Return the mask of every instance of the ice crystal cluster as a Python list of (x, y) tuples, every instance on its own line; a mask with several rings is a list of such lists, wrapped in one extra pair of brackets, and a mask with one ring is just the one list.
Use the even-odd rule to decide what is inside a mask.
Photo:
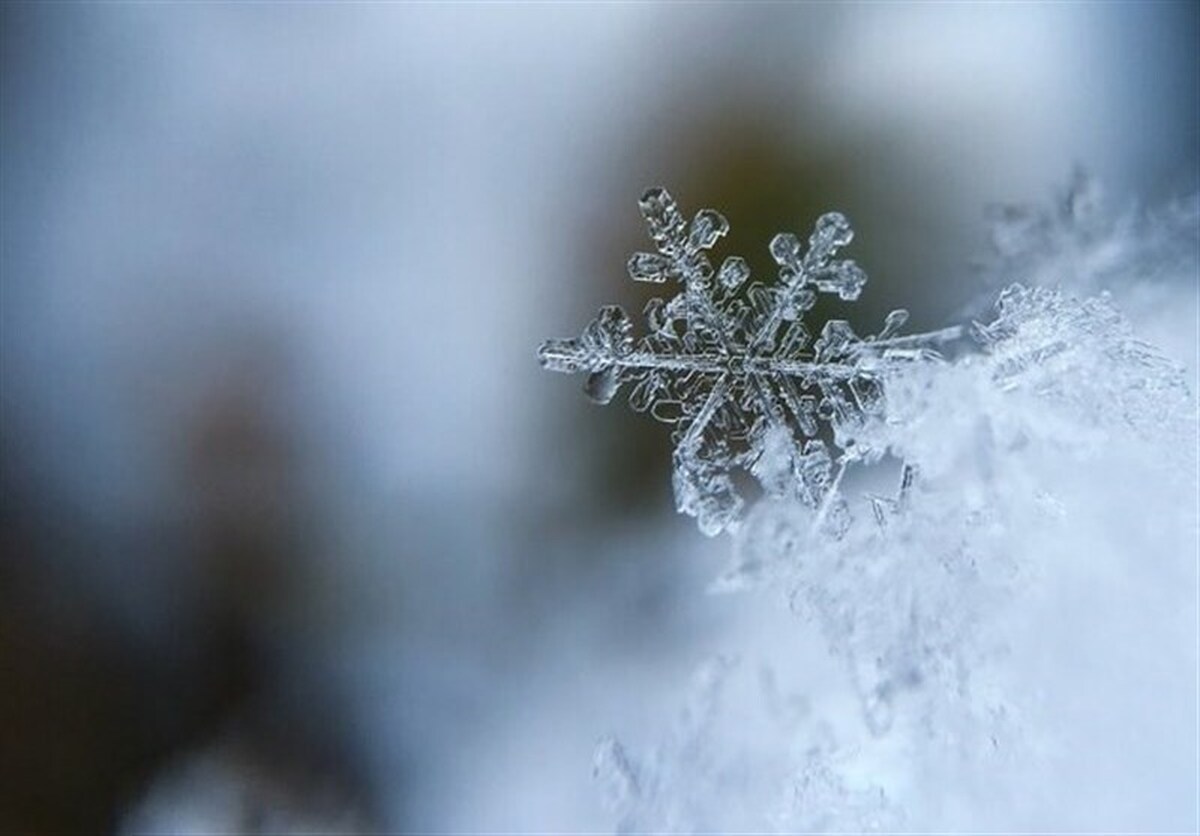
[[(629, 386), (629, 406), (674, 426), (674, 492), (679, 511), (696, 517), (701, 530), (710, 536), (735, 526), (746, 504), (735, 483), (736, 471), (751, 472), (768, 496), (789, 496), (820, 512), (821, 523), (835, 531), (845, 525), (845, 511), (836, 487), (843, 467), (872, 453), (854, 446), (855, 428), (881, 409), (883, 381), (897, 365), (936, 357), (935, 346), (958, 336), (958, 329), (904, 336), (897, 333), (909, 316), (903, 309), (889, 313), (879, 334), (860, 338), (845, 320), (830, 320), (816, 333), (804, 320), (821, 292), (856, 301), (868, 278), (855, 261), (837, 257), (854, 232), (843, 215), (831, 212), (819, 218), (805, 248), (793, 233), (780, 233), (769, 244), (779, 272), (773, 283), (750, 282), (750, 269), (742, 257), (728, 256), (716, 270), (706, 253), (730, 229), (725, 217), (710, 209), (700, 210), (689, 223), (667, 191), (656, 187), (642, 196), (640, 207), (657, 252), (637, 252), (628, 261), (628, 273), (634, 281), (678, 284), (678, 293), (668, 300), (654, 298), (645, 308), (647, 334), (636, 339), (632, 319), (618, 306), (604, 307), (578, 338), (546, 341), (538, 352), (543, 367), (556, 371), (588, 374), (585, 390), (594, 401), (608, 404), (623, 385)], [(820, 424), (828, 426), (839, 450), (831, 452), (821, 435)]]
[[(703, 253), (727, 227), (716, 213), (700, 212), (689, 227), (663, 191), (648, 192), (642, 207), (660, 251), (631, 258), (633, 278), (683, 283), (679, 296), (648, 306), (649, 335), (635, 341), (628, 317), (607, 308), (579, 339), (546, 343), (541, 358), (550, 369), (589, 372), (588, 392), (604, 402), (629, 383), (631, 404), (676, 424), (676, 495), (681, 511), (696, 514), (705, 532), (734, 529), (734, 561), (714, 587), (778, 595), (801, 621), (795, 636), (776, 635), (766, 674), (792, 673), (790, 691), (760, 681), (727, 707), (725, 691), (747, 683), (749, 665), (723, 659), (702, 668), (690, 706), (653, 747), (633, 749), (606, 737), (597, 748), (595, 764), (621, 831), (868, 832), (872, 831), (1187, 830), (1196, 828), (1197, 652), (1197, 413), (1187, 371), (1138, 335), (1115, 301), (1149, 284), (1178, 305), (1195, 305), (1196, 212), (1169, 210), (1163, 222), (1132, 225), (1099, 215), (1086, 182), (1077, 181), (1059, 211), (1007, 210), (995, 232), (1009, 250), (990, 267), (990, 278), (1011, 271), (987, 314), (963, 329), (897, 338), (898, 312), (875, 338), (858, 338), (840, 321), (825, 324), (814, 342), (803, 316), (818, 291), (856, 298), (866, 280), (859, 267), (835, 257), (850, 231), (839, 214), (821, 219), (804, 253), (793, 236), (778, 236), (770, 248), (781, 268), (777, 286), (750, 285), (742, 262), (730, 258), (715, 274)], [(765, 498), (743, 509), (730, 478), (740, 467), (762, 482)], [(939, 358), (935, 346), (959, 336), (965, 344), (952, 361)], [(852, 491), (841, 477), (851, 463), (862, 478)]]

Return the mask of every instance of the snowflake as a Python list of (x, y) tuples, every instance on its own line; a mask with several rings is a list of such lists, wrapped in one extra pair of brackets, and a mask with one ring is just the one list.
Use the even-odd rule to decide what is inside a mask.
[[(669, 302), (655, 297), (644, 309), (649, 333), (636, 340), (632, 321), (619, 306), (605, 306), (578, 338), (546, 341), (538, 350), (542, 366), (553, 371), (589, 373), (584, 391), (596, 402), (607, 403), (628, 383), (630, 406), (674, 427), (674, 491), (678, 511), (695, 516), (702, 531), (709, 536), (736, 527), (745, 503), (734, 481), (738, 472), (750, 473), (768, 496), (790, 496), (818, 511), (817, 524), (837, 537), (848, 515), (837, 488), (846, 465), (873, 455), (854, 444), (855, 428), (882, 411), (884, 382), (893, 365), (937, 357), (934, 347), (961, 335), (958, 327), (923, 334), (896, 336), (909, 315), (903, 309), (890, 312), (879, 334), (860, 338), (845, 320), (828, 320), (815, 340), (803, 318), (823, 292), (851, 302), (859, 297), (868, 276), (854, 261), (836, 257), (854, 236), (846, 217), (836, 212), (820, 216), (805, 250), (795, 234), (777, 234), (768, 247), (780, 270), (775, 284), (751, 283), (747, 261), (731, 255), (715, 271), (707, 253), (730, 229), (727, 220), (714, 210), (700, 210), (689, 224), (668, 192), (658, 187), (645, 193), (639, 204), (658, 252), (633, 254), (627, 268), (634, 281), (683, 285)], [(835, 451), (822, 438), (821, 424), (831, 428)]]

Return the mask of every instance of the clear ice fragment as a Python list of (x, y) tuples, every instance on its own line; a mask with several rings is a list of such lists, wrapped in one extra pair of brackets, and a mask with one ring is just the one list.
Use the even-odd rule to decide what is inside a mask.
[(715, 210), (702, 210), (695, 216), (690, 229), (689, 242), (694, 249), (709, 249), (715, 244), (717, 240), (727, 234), (729, 229), (728, 221)]
[(736, 256), (729, 256), (723, 263), (717, 275), (719, 283), (725, 288), (729, 290), (737, 289), (750, 276), (750, 269), (747, 263), (743, 258)]
[(638, 252), (631, 256), (627, 263), (628, 272), (631, 278), (637, 281), (661, 283), (667, 280), (672, 266), (670, 260), (662, 255)]

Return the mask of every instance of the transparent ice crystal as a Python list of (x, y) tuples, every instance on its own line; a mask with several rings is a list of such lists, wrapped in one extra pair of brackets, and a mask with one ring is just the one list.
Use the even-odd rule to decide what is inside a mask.
[(1077, 417), (1073, 428), (1112, 420), (1141, 437), (1164, 436), (1171, 428), (1168, 416), (1179, 415), (1190, 397), (1185, 370), (1149, 343), (1135, 337), (1131, 324), (1113, 304), (1109, 292), (1082, 300), (1058, 290), (1014, 284), (1003, 291), (997, 301), (997, 315), (991, 323), (975, 325), (975, 335), (990, 357), (994, 381), (1001, 390), (1022, 388), (1036, 392), (1042, 398), (1073, 405)]
[[(1003, 614), (1046, 572), (1044, 543), (1067, 543), (1067, 561), (1097, 534), (1071, 517), (1093, 502), (1109, 503), (1109, 485), (1091, 486), (1082, 474), (1100, 472), (1109, 484), (1147, 480), (1145, 496), (1195, 497), (1196, 412), (1184, 369), (1139, 338), (1106, 293), (1083, 300), (1057, 290), (1013, 284), (1000, 294), (993, 319), (973, 328), (980, 350), (939, 366), (913, 366), (891, 377), (884, 419), (865, 427), (857, 440), (902, 462), (899, 489), (893, 497), (869, 496), (877, 524), (855, 523), (837, 540), (812, 532), (812, 510), (785, 502), (761, 503), (737, 534), (735, 563), (717, 585), (718, 590), (767, 585), (785, 590), (794, 609), (819, 626), (832, 653), (845, 662), (867, 728), (875, 737), (888, 735), (902, 707), (932, 740), (984, 740), (1011, 753), (1019, 714), (1015, 698), (990, 692), (978, 676), (1003, 662)], [(1172, 501), (1161, 501), (1155, 518), (1176, 524)], [(1188, 503), (1174, 500), (1186, 515)]]
[[(734, 480), (738, 471), (751, 474), (769, 497), (793, 498), (818, 511), (817, 525), (835, 536), (845, 526), (846, 510), (837, 488), (846, 465), (872, 454), (854, 443), (855, 429), (882, 411), (885, 382), (894, 367), (937, 357), (936, 347), (961, 335), (958, 327), (902, 337), (897, 333), (909, 316), (903, 309), (889, 313), (879, 334), (860, 338), (845, 320), (829, 320), (816, 335), (803, 318), (823, 292), (851, 302), (859, 297), (868, 277), (854, 261), (837, 257), (854, 236), (848, 220), (837, 212), (820, 216), (805, 249), (796, 235), (781, 232), (768, 247), (780, 270), (774, 283), (752, 282), (746, 260), (730, 255), (715, 269), (707, 253), (730, 229), (726, 218), (711, 209), (700, 210), (689, 223), (671, 196), (662, 187), (646, 191), (639, 204), (657, 252), (638, 252), (628, 259), (628, 273), (635, 281), (681, 285), (671, 299), (653, 298), (644, 310), (648, 333), (635, 338), (633, 322), (620, 306), (605, 306), (578, 338), (549, 340), (539, 348), (539, 360), (547, 370), (588, 373), (585, 391), (596, 403), (609, 403), (623, 385), (628, 385), (630, 406), (674, 427), (674, 491), (678, 510), (696, 517), (701, 531), (710, 536), (737, 527), (745, 502)], [(832, 431), (834, 450), (822, 439), (822, 424)]]
[[(650, 192), (642, 203), (659, 251), (630, 259), (633, 278), (684, 285), (674, 300), (650, 303), (648, 336), (638, 339), (621, 309), (607, 307), (578, 340), (550, 341), (541, 350), (546, 367), (590, 373), (588, 392), (606, 402), (627, 382), (633, 406), (676, 424), (676, 499), (708, 532), (735, 527), (733, 563), (713, 588), (780, 592), (807, 635), (794, 645), (773, 628), (755, 633), (784, 686), (747, 687), (746, 665), (704, 667), (688, 710), (648, 748), (603, 739), (593, 760), (621, 832), (1007, 832), (1017, 829), (1102, 829), (1118, 820), (1157, 830), (1145, 810), (1194, 833), (1192, 749), (1174, 743), (1194, 708), (1194, 637), (1199, 437), (1193, 371), (1141, 336), (1167, 306), (1194, 306), (1198, 225), (1195, 199), (1154, 214), (1106, 221), (1089, 181), (1079, 180), (1054, 212), (1010, 210), (997, 230), (994, 292), (953, 357), (941, 361), (934, 350), (960, 330), (897, 338), (904, 314), (893, 312), (880, 335), (860, 339), (841, 321), (829, 322), (812, 343), (803, 319), (818, 292), (856, 299), (866, 279), (859, 267), (836, 257), (851, 235), (840, 214), (821, 218), (805, 252), (792, 235), (771, 242), (781, 276), (772, 286), (750, 284), (744, 262), (730, 258), (715, 272), (705, 254), (727, 226), (715, 212), (701, 212), (689, 226), (662, 191)], [(733, 479), (739, 469), (757, 480), (768, 497), (743, 515)], [(843, 499), (837, 485), (851, 462), (877, 465), (861, 475), (865, 497)]]

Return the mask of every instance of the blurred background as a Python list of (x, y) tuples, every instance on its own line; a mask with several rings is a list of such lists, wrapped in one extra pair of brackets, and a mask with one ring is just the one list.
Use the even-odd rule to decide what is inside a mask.
[(759, 277), (772, 274), (766, 243), (777, 230), (807, 233), (820, 211), (845, 211), (859, 235), (850, 252), (872, 277), (860, 304), (835, 310), (866, 330), (903, 304), (915, 329), (944, 325), (982, 292), (969, 263), (986, 245), (988, 204), (1053, 200), (1077, 164), (1093, 171), (1113, 206), (1162, 203), (1197, 189), (1199, 7), (1168, 2), (1005, 4), (3, 4), (0, 478), (0, 832), (605, 830), (611, 825), (589, 776), (592, 746), (602, 733), (652, 727), (670, 715), (686, 672), (738, 630), (747, 601), (702, 595), (729, 550), (672, 513), (669, 434), (645, 416), (589, 405), (577, 381), (540, 371), (534, 353), (543, 338), (575, 335), (602, 303), (639, 311), (647, 296), (624, 275), (627, 254), (645, 246), (636, 201), (646, 187), (665, 184), (688, 210), (720, 208), (733, 225), (719, 252), (744, 254)]

